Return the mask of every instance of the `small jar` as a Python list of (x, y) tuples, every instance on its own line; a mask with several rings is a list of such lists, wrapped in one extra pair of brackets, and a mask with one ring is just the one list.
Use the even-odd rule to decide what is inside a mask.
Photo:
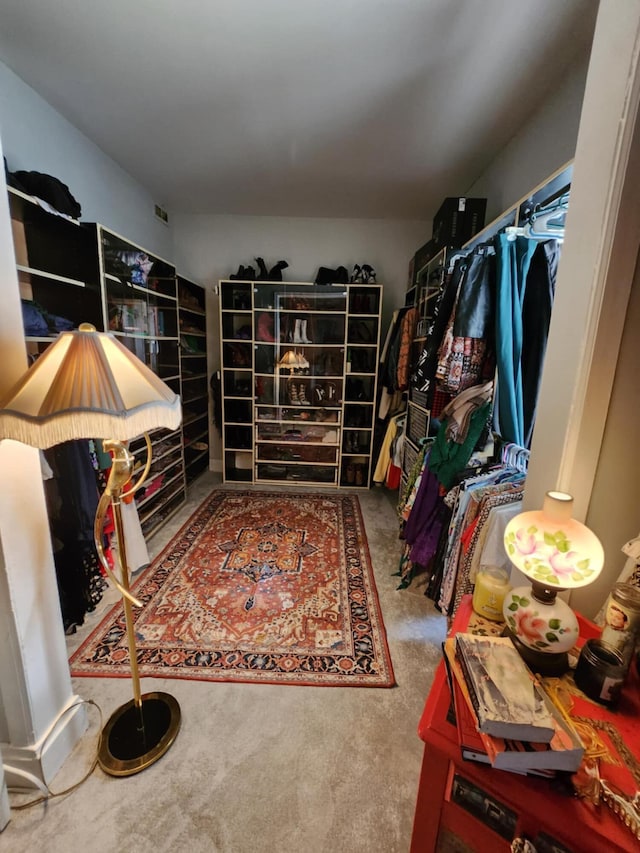
[(486, 566), (479, 570), (476, 576), (472, 605), (475, 612), (479, 615), (490, 620), (500, 622), (504, 620), (503, 613), (503, 604), (506, 595), (511, 588), (509, 576), (506, 570), (497, 566)]
[(610, 593), (605, 608), (605, 621), (601, 637), (602, 640), (619, 651), (627, 668), (631, 662), (638, 638), (640, 634), (640, 589), (631, 584), (625, 583), (616, 583)]
[(598, 639), (590, 639), (585, 642), (580, 654), (574, 676), (575, 683), (589, 698), (608, 706), (615, 705), (619, 698), (626, 675), (627, 669), (622, 655), (617, 649)]

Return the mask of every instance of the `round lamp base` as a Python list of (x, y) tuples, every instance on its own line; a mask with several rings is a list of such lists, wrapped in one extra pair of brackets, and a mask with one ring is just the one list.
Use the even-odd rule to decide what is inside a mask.
[(98, 755), (98, 763), (107, 774), (115, 776), (125, 776), (132, 775), (143, 770), (155, 762), (167, 752), (178, 734), (181, 720), (180, 708), (176, 699), (169, 694), (157, 692), (141, 695), (141, 706), (137, 707), (134, 698), (119, 708), (112, 714), (102, 732)]
[(548, 677), (559, 677), (569, 670), (569, 662), (567, 652), (547, 652), (532, 649), (520, 641), (516, 635), (512, 633), (507, 626), (503, 633), (511, 639), (520, 655), (529, 668), (536, 674)]

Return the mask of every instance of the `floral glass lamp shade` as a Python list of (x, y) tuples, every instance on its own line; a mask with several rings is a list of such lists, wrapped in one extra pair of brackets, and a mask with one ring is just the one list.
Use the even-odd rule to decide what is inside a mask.
[(558, 674), (568, 667), (567, 652), (574, 646), (579, 634), (578, 623), (573, 610), (556, 594), (561, 591), (578, 588), (589, 584), (597, 578), (604, 564), (604, 553), (600, 541), (590, 529), (571, 517), (573, 502), (572, 496), (564, 492), (550, 491), (545, 496), (542, 509), (520, 513), (511, 520), (505, 529), (504, 542), (506, 551), (512, 564), (529, 578), (531, 586), (522, 586), (511, 590), (504, 599), (503, 614), (512, 637), (522, 656), (531, 667), (542, 674)]
[[(180, 727), (180, 710), (177, 701), (169, 694), (157, 692), (141, 695), (132, 607), (141, 605), (129, 590), (129, 573), (120, 501), (140, 488), (149, 470), (151, 459), (151, 444), (146, 432), (156, 428), (177, 429), (182, 419), (180, 398), (112, 334), (98, 332), (91, 324), (82, 324), (77, 331), (61, 333), (0, 402), (0, 439), (11, 439), (42, 449), (71, 440), (104, 438), (104, 448), (112, 453), (112, 464), (106, 488), (98, 504), (94, 527), (96, 549), (107, 575), (122, 594), (127, 632), (133, 691), (133, 699), (113, 712), (102, 733), (98, 759), (103, 770), (113, 776), (127, 776), (148, 767), (164, 754), (174, 741)], [(111, 570), (105, 557), (102, 542), (105, 517), (110, 505), (112, 510), (117, 547), (118, 578)], [(134, 459), (125, 442), (144, 434), (147, 446), (147, 461), (143, 473), (132, 486)]]

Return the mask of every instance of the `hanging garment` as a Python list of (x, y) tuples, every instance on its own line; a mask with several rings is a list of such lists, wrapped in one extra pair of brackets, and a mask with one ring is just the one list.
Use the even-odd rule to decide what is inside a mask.
[(491, 400), (493, 388), (493, 382), (488, 382), (482, 385), (473, 386), (458, 394), (442, 411), (442, 418), (446, 419), (446, 427), (445, 432), (447, 440), (461, 444), (466, 440), (471, 415), (478, 407)]
[(471, 558), (469, 569), (469, 580), (474, 584), (478, 571), (487, 567), (499, 567), (510, 573), (511, 569), (511, 564), (504, 546), (504, 532), (509, 521), (522, 510), (522, 493), (518, 497), (512, 502), (495, 506), (487, 502), (488, 515), (486, 521), (479, 530)]
[(522, 364), (523, 338), (523, 306), (526, 282), (532, 257), (539, 243), (534, 240), (519, 236), (513, 241), (504, 232), (495, 237), (497, 268), (496, 334), (497, 388), (496, 422), (497, 430), (504, 440), (525, 446)]
[(413, 384), (416, 389), (427, 394), (427, 408), (431, 408), (431, 404), (435, 387), (435, 377), (438, 360), (438, 352), (454, 307), (460, 286), (467, 269), (466, 258), (462, 258), (457, 261), (451, 274), (447, 275), (435, 303), (432, 321), (427, 330), (426, 343), (419, 357), (413, 380)]
[[(471, 578), (471, 567), (473, 557), (481, 531), (485, 526), (490, 513), (493, 508), (506, 504), (516, 503), (520, 506), (524, 485), (522, 481), (518, 483), (503, 483), (481, 489), (476, 499), (476, 514), (468, 528), (463, 533), (463, 538), (467, 533), (466, 542), (466, 547), (462, 549), (456, 572), (452, 600), (449, 605), (449, 611), (451, 615), (455, 614), (461, 601), (462, 596), (473, 591), (475, 577)], [(506, 554), (501, 559), (499, 565), (509, 564)]]
[[(438, 605), (443, 613), (453, 614), (463, 594), (470, 591), (469, 572), (472, 553), (479, 531), (478, 523), (473, 524), (484, 506), (487, 514), (492, 503), (486, 504), (495, 497), (496, 504), (516, 499), (512, 495), (521, 497), (523, 476), (518, 472), (498, 466), (493, 466), (488, 471), (468, 478), (460, 483), (459, 489), (449, 531), (449, 542), (444, 562), (442, 583), (438, 601)], [(482, 524), (487, 519), (483, 512)], [(466, 552), (464, 546), (466, 540)]]
[(405, 435), (406, 419), (404, 416), (397, 419), (397, 430), (396, 435), (392, 442), (390, 453), (390, 460), (387, 472), (385, 484), (388, 489), (393, 490), (399, 489), (402, 475), (402, 463)]
[(380, 382), (392, 395), (397, 389), (398, 362), (404, 317), (410, 309), (406, 306), (394, 314), (394, 321), (389, 332), (385, 346), (386, 351), (382, 365)]
[[(143, 535), (135, 502), (132, 500), (128, 502), (124, 500), (121, 504), (121, 515), (129, 574), (134, 575), (149, 565), (150, 560), (146, 542)], [(115, 565), (120, 565), (117, 561), (117, 544), (114, 537), (113, 549)]]
[(471, 386), (482, 383), (493, 376), (495, 368), (494, 340), (495, 332), (495, 261), (493, 248), (481, 246), (474, 250), (469, 257), (467, 270), (462, 279), (456, 301), (438, 352), (438, 362), (435, 375), (438, 387), (450, 394), (457, 394)]
[(451, 488), (460, 472), (465, 468), (486, 426), (491, 406), (490, 402), (486, 402), (478, 408), (471, 414), (466, 438), (463, 444), (447, 441), (446, 434), (447, 423), (443, 421), (434, 442), (429, 458), (429, 468), (437, 477), (440, 483), (447, 489)]
[(416, 497), (404, 531), (405, 539), (410, 547), (410, 558), (413, 563), (423, 566), (427, 566), (435, 553), (439, 540), (442, 520), (439, 509), (442, 502), (437, 479), (426, 466), (424, 471)]
[(523, 338), (521, 364), (522, 368), (523, 410), (523, 434), (525, 447), (530, 447), (534, 428), (538, 397), (552, 311), (560, 252), (560, 245), (555, 241), (548, 241), (538, 245), (532, 257), (526, 284), (523, 306)]
[(105, 586), (94, 542), (94, 520), (99, 498), (96, 477), (88, 441), (68, 441), (45, 451), (47, 461), (55, 475), (44, 483), (54, 551), (54, 558), (62, 614), (65, 631), (71, 634), (84, 620), (85, 614), (93, 610), (102, 597)]
[(406, 312), (402, 320), (399, 344), (396, 379), (396, 389), (402, 391), (408, 388), (410, 374), (411, 358), (411, 348), (413, 340), (415, 336), (418, 317), (418, 312), (417, 308), (413, 307)]
[(385, 482), (386, 477), (391, 458), (391, 446), (397, 432), (397, 418), (391, 418), (388, 423), (386, 431), (379, 453), (378, 459), (374, 473), (373, 480), (375, 484), (380, 485)]
[(401, 518), (406, 522), (412, 509), (426, 463), (428, 456), (428, 449), (433, 440), (423, 440), (415, 461), (407, 477), (407, 483), (404, 494), (401, 497), (398, 506), (398, 511)]

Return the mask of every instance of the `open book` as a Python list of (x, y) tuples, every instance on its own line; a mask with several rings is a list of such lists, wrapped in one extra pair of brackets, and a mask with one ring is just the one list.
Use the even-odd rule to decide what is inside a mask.
[(460, 633), (455, 636), (456, 653), (465, 679), (481, 732), (498, 737), (548, 743), (554, 735), (553, 718), (537, 681), (524, 662), (508, 637), (484, 636)]

